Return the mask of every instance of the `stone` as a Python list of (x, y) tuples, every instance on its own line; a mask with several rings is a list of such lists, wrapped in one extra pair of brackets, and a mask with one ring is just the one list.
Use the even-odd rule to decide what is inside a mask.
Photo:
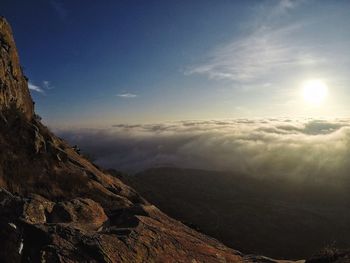
[(0, 109), (9, 108), (12, 104), (20, 111), (23, 113), (28, 120), (32, 119), (34, 115), (34, 107), (27, 85), (27, 81), (24, 76), (19, 63), (19, 59), (17, 51), (10, 26), (4, 18), (0, 18), (0, 80), (1, 78), (0, 87)]

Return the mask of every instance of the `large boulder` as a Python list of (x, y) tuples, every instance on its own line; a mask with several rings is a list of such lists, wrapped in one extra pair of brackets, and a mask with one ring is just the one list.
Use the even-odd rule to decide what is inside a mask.
[(60, 202), (54, 205), (51, 213), (49, 219), (49, 223), (68, 223), (75, 227), (79, 229), (86, 230), (98, 230), (108, 219), (105, 213), (103, 208), (96, 202), (90, 199), (84, 198), (77, 198), (72, 200), (64, 202)]

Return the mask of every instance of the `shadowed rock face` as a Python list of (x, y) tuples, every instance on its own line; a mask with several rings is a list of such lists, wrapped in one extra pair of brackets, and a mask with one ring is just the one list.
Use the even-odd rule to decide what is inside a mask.
[[(21, 70), (10, 27), (2, 17), (0, 23), (0, 171), (0, 262), (9, 262), (222, 262), (262, 261), (254, 257), (246, 258), (240, 253), (223, 245), (217, 241), (199, 233), (169, 217), (147, 202), (131, 188), (109, 174), (104, 172), (81, 156), (72, 148), (53, 134), (34, 117), (33, 104), (28, 91), (27, 82)], [(268, 259), (262, 259), (266, 262), (276, 262)]]
[(330, 184), (324, 185), (311, 184), (305, 181), (301, 184), (286, 178), (259, 178), (245, 174), (242, 175), (234, 172), (224, 172), (166, 167), (146, 170), (133, 176), (119, 176), (123, 181), (132, 186), (144, 197), (170, 216), (200, 231), (216, 238), (225, 244), (246, 253), (261, 254), (276, 258), (286, 258), (295, 259), (308, 257), (323, 250), (334, 251), (334, 248), (326, 248), (331, 244), (335, 244), (338, 248), (346, 248), (350, 243), (350, 239), (347, 234), (350, 230), (349, 223), (350, 219), (348, 186), (343, 185), (344, 189), (338, 188), (333, 188)]

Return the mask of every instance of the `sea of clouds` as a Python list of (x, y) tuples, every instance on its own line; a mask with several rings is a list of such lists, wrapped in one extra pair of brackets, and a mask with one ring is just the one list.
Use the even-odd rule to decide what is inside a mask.
[(235, 119), (237, 120), (186, 121), (156, 124), (139, 124), (135, 125), (119, 124), (107, 129), (93, 129), (59, 130), (58, 134), (72, 144), (76, 144), (86, 153), (93, 155), (96, 159), (96, 163), (106, 168), (113, 168), (123, 171), (132, 173), (153, 167), (166, 166), (232, 171), (257, 176), (285, 176), (319, 178), (326, 178), (338, 176), (346, 176), (350, 170), (350, 120), (344, 119), (327, 120), (305, 119), (261, 119), (257, 120), (249, 119)]

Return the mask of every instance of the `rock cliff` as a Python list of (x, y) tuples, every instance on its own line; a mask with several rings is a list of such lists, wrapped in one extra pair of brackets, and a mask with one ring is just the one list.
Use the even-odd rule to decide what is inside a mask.
[(0, 109), (10, 108), (13, 105), (23, 113), (27, 120), (30, 120), (34, 114), (34, 110), (33, 103), (30, 97), (29, 91), (27, 87), (28, 83), (26, 77), (23, 75), (22, 68), (20, 67), (18, 55), (10, 26), (4, 18), (0, 18)]

